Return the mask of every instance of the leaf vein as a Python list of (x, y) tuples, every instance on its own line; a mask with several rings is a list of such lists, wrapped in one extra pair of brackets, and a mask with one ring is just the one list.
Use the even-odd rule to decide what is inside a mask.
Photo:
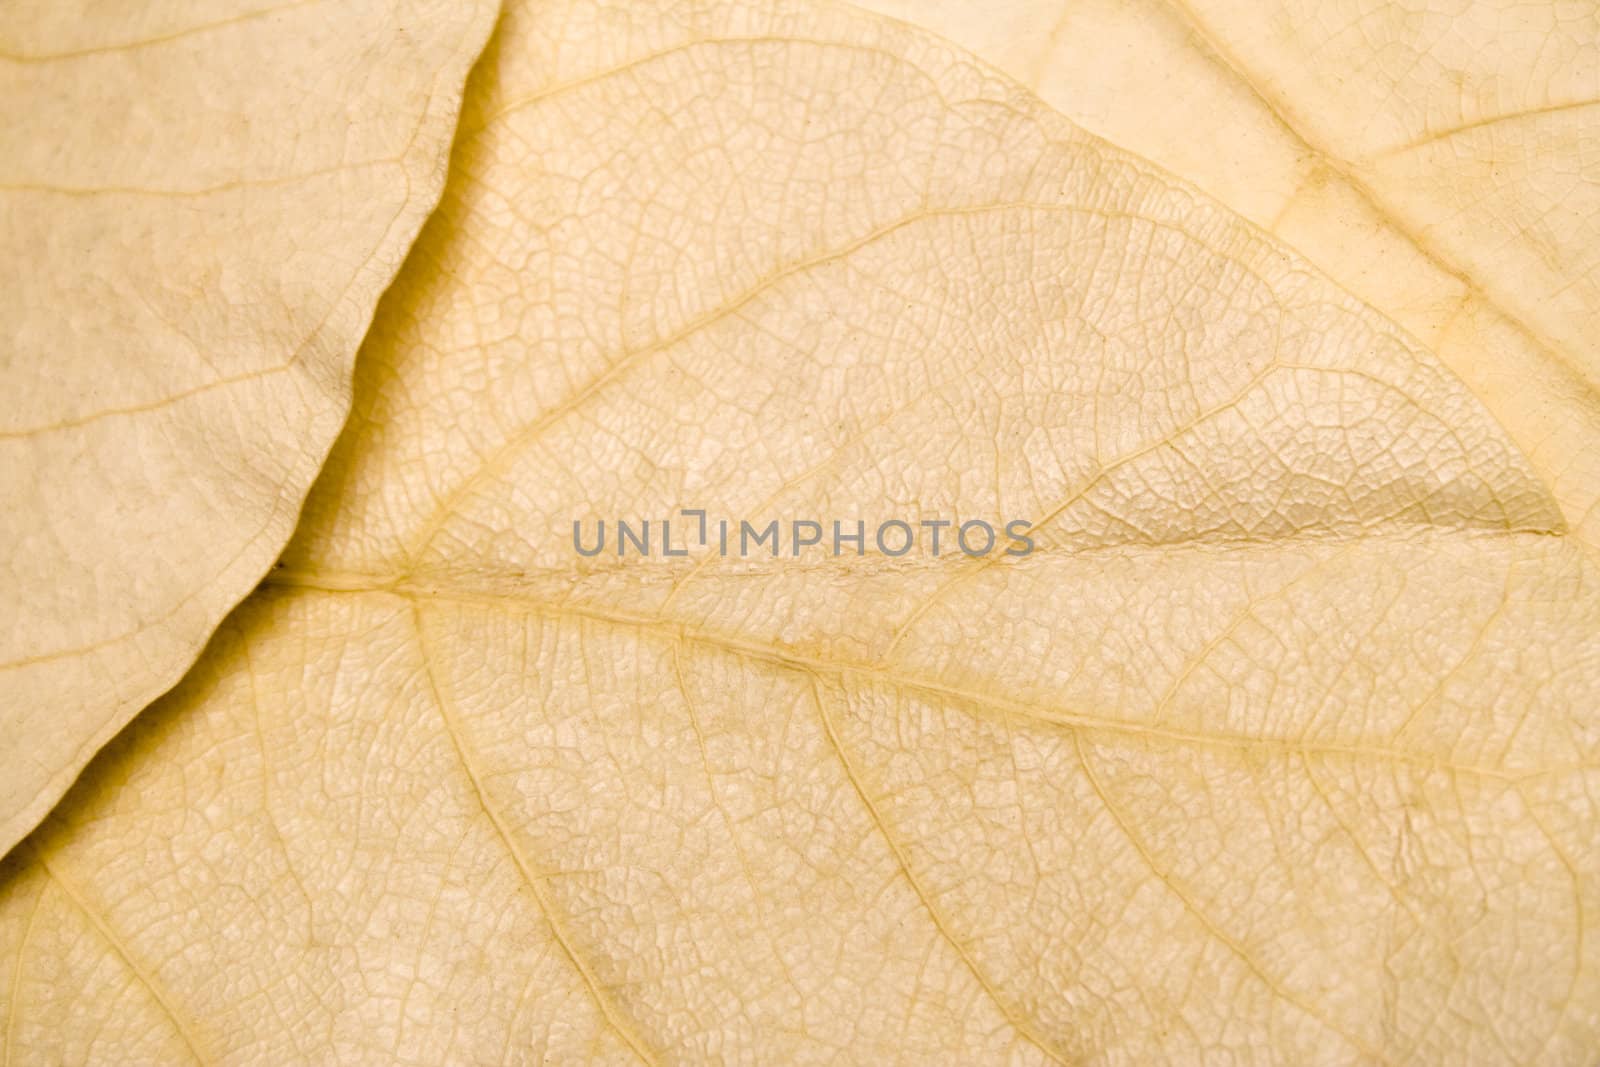
[(1072, 1061), (1050, 1041), (1036, 1031), (1031, 1023), (1003, 997), (952, 930), (913, 871), (908, 857), (888, 825), (843, 746), (821, 690), (821, 682), (815, 673), (810, 673), (810, 691), (829, 744), (853, 789), (910, 887), (929, 916), (937, 932), (951, 947), (985, 993), (1018, 1032), (1054, 1062), (1066, 1065)]
[(587, 961), (577, 950), (570, 936), (558, 919), (556, 910), (544, 887), (543, 875), (532, 866), (496, 807), (491, 803), (477, 765), (476, 758), (451, 705), (445, 698), (435, 673), (419, 605), (411, 604), (411, 620), (416, 635), (423, 672), (435, 705), (477, 801), (540, 908), (556, 942), (581, 979), (606, 1021), (642, 1063), (653, 1065), (657, 1062), (606, 993)]
[(102, 916), (95, 911), (79, 891), (50, 860), (43, 848), (32, 847), (33, 854), (52, 883), (56, 885), (113, 950), (132, 974), (148, 991), (170, 1021), (180, 1039), (197, 1062), (207, 1064), (207, 1058), (201, 1053), (195, 1036), (175, 1008), (168, 994), (148, 971), (138, 962), (122, 939)]

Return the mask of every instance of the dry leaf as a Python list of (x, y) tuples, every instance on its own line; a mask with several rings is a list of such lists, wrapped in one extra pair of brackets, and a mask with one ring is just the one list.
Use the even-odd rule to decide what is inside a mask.
[(464, 79), (497, 14), (493, 2), (302, 0), (277, 5), (9, 3), (0, 12), (0, 290), (5, 295), (9, 338), (0, 354), (0, 566), (4, 570), (0, 671), (0, 851), (11, 848), (49, 810), (101, 745), (190, 666), (218, 622), (258, 581), (290, 537), (301, 504), (348, 412), (353, 357), (379, 298), (440, 192)]
[[(618, 7), (571, 0), (514, 5), (472, 83), (446, 198), (382, 306), (358, 367), (356, 416), (331, 458), (281, 569), (228, 623), (182, 687), (122, 736), (8, 868), (0, 904), (0, 1002), (13, 1055), (50, 1062), (873, 1062), (1588, 1063), (1600, 1045), (1596, 815), (1600, 607), (1594, 571), (1549, 482), (1435, 355), (1276, 240), (1170, 176), (1082, 131), (964, 53), (889, 20), (793, 2)], [(682, 507), (735, 521), (1031, 521), (1034, 552), (718, 556), (714, 543), (681, 557), (575, 553), (572, 522), (679, 519)]]
[(1424, 341), (1486, 404), (1550, 486), (1578, 540), (1600, 547), (1600, 260), (1600, 186), (1593, 178), (1600, 151), (1600, 9), (1591, 4), (1512, 4), (1491, 0), (1458, 0), (1449, 4), (1284, 0), (1272, 5), (1214, 0), (862, 0), (864, 5), (926, 26), (981, 54), (1081, 125), (1190, 179), (1239, 213), (1281, 237), (1347, 288)]

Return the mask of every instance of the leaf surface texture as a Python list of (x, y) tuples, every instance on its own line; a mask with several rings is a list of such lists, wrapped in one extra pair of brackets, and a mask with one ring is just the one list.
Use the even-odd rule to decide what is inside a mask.
[(1578, 540), (1600, 546), (1600, 275), (1600, 194), (1593, 178), (1600, 155), (1600, 10), (1590, 4), (1523, 5), (1480, 0), (1442, 5), (1324, 0), (1263, 5), (1222, 0), (996, 0), (863, 0), (864, 6), (921, 24), (978, 52), (1086, 128), (1181, 174), (1245, 217), (1287, 241), (1338, 282), (1421, 339), (1484, 401), (1551, 487)]
[(9, 3), (0, 14), (0, 273), (9, 329), (0, 356), (0, 615), (0, 850), (10, 849), (51, 808), (97, 749), (189, 667), (220, 620), (258, 581), (291, 536), (302, 501), (348, 412), (353, 359), (377, 301), (440, 193), (464, 79), (496, 16), (493, 3), (339, 1), (235, 3)]
[[(963, 51), (884, 18), (806, 4), (605, 5), (513, 4), (471, 84), (444, 201), (382, 305), (357, 369), (356, 408), (279, 569), (226, 624), (181, 688), (133, 725), (6, 869), (0, 905), (0, 993), (7, 1047), (20, 1062), (932, 1062), (1585, 1063), (1600, 1042), (1595, 838), (1600, 609), (1594, 569), (1549, 481), (1439, 357), (1287, 246), (1185, 182), (1087, 133)], [(1029, 518), (1038, 548), (1026, 557), (578, 558), (569, 539), (573, 519), (668, 516), (683, 506), (737, 519)]]

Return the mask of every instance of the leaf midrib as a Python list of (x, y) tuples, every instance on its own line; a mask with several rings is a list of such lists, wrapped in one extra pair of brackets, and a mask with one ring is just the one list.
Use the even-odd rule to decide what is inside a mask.
[(1457, 761), (1441, 755), (1384, 745), (1260, 737), (1214, 731), (1206, 732), (1148, 725), (1099, 713), (1044, 707), (1006, 698), (990, 690), (980, 690), (917, 675), (883, 663), (809, 654), (799, 648), (703, 628), (672, 619), (512, 594), (494, 594), (406, 583), (362, 584), (366, 576), (346, 573), (321, 579), (314, 572), (278, 570), (263, 583), (262, 593), (335, 598), (376, 597), (398, 602), (409, 609), (434, 605), (481, 609), (557, 620), (583, 620), (650, 634), (676, 644), (696, 645), (807, 676), (826, 674), (909, 690), (990, 716), (1011, 716), (1076, 732), (1085, 731), (1116, 737), (1134, 745), (1156, 741), (1176, 746), (1219, 749), (1248, 758), (1264, 756), (1338, 758), (1390, 763), (1511, 784), (1598, 771), (1600, 764), (1575, 763), (1520, 771)]

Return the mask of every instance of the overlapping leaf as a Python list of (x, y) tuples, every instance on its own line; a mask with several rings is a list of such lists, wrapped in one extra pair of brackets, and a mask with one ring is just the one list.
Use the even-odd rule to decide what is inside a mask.
[(489, 34), (496, 12), (493, 2), (304, 0), (279, 5), (12, 3), (0, 10), (0, 292), (5, 294), (7, 338), (0, 347), (0, 615), (0, 852), (10, 848), (49, 810), (101, 744), (184, 673), (221, 619), (258, 581), (290, 537), (302, 501), (348, 411), (351, 364), (376, 303), (438, 196), (467, 68)]
[[(1095, 139), (960, 52), (907, 27), (803, 4), (700, 4), (629, 10), (577, 1), (514, 6), (473, 84), (447, 197), (382, 308), (359, 367), (356, 409), (281, 569), (228, 624), (180, 691), (137, 722), (7, 870), (0, 907), (0, 992), (8, 1050), (61, 1061), (396, 1062), (1585, 1062), (1600, 1042), (1595, 938), (1600, 595), (1551, 489), (1468, 390), (1418, 343), (1275, 241), (1184, 184)], [(573, 519), (660, 517), (684, 506), (749, 519), (1029, 518), (1039, 547), (1030, 556), (578, 557), (570, 540)]]

